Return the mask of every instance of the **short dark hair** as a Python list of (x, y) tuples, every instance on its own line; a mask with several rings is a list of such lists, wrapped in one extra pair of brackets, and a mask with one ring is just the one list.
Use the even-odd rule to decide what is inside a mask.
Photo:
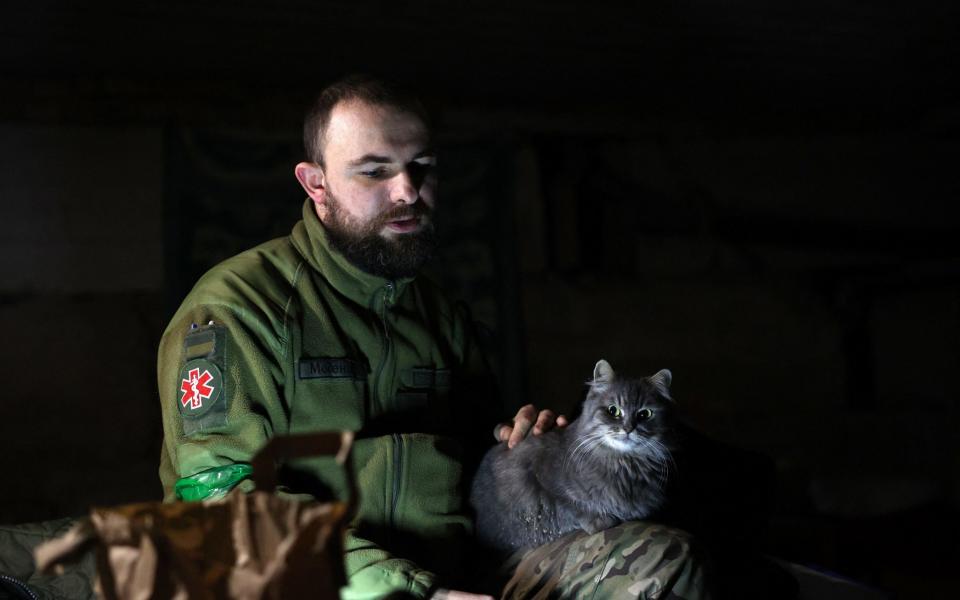
[(415, 114), (430, 128), (427, 111), (417, 97), (410, 92), (395, 83), (366, 74), (354, 74), (343, 78), (329, 85), (320, 92), (308, 110), (304, 119), (303, 134), (304, 150), (309, 161), (324, 166), (322, 152), (325, 141), (324, 137), (333, 109), (339, 103), (354, 100), (362, 101), (369, 104), (389, 107)]

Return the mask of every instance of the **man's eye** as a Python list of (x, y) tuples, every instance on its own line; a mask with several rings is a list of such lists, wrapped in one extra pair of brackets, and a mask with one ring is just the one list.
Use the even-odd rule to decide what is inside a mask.
[(368, 170), (361, 171), (361, 174), (366, 177), (373, 178), (379, 178), (383, 177), (386, 173), (386, 169), (382, 167), (377, 168)]

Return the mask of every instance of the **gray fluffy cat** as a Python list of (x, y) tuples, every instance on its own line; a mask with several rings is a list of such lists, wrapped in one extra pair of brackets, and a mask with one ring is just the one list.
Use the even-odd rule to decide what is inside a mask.
[(675, 442), (671, 419), (673, 404), (669, 392), (671, 373), (665, 369), (650, 377), (635, 379), (619, 377), (604, 359), (596, 364), (581, 416), (564, 429), (556, 429), (538, 436), (530, 436), (510, 450), (503, 442), (490, 449), (482, 460), (472, 486), (471, 503), (477, 514), (477, 535), (481, 542), (496, 549), (511, 551), (539, 546), (578, 528), (592, 534), (621, 522), (646, 518), (664, 504)]

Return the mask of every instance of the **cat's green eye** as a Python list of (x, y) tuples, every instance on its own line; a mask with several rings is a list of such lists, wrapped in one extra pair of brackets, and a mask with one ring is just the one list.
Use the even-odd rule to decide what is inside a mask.
[(653, 417), (653, 411), (647, 408), (645, 408), (638, 411), (637, 416), (642, 420), (648, 420)]
[(611, 405), (607, 407), (607, 411), (610, 415), (616, 419), (621, 419), (623, 414), (622, 411), (617, 405)]

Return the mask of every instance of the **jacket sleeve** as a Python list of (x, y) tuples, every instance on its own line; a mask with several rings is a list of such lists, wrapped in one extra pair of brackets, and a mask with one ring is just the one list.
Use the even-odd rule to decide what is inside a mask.
[[(177, 479), (214, 467), (240, 462), (247, 462), (274, 432), (286, 430), (286, 412), (283, 407), (283, 387), (286, 377), (282, 367), (283, 341), (269, 325), (248, 317), (250, 311), (219, 304), (204, 304), (180, 309), (161, 340), (158, 358), (158, 381), (164, 436), (160, 474), (166, 500), (173, 500), (173, 488)], [(186, 367), (189, 355), (185, 345), (191, 333), (207, 327), (217, 330), (215, 345), (208, 362), (219, 368), (221, 377), (210, 382), (222, 386), (214, 401), (222, 404), (199, 418), (190, 414), (187, 406), (190, 371)]]
[(383, 598), (399, 592), (405, 593), (416, 598), (429, 598), (436, 583), (436, 577), (433, 573), (421, 569), (411, 561), (396, 557), (373, 543), (357, 535), (351, 528), (347, 533), (345, 541), (345, 568), (348, 575), (349, 585), (341, 590), (341, 599), (346, 600), (362, 600)]

